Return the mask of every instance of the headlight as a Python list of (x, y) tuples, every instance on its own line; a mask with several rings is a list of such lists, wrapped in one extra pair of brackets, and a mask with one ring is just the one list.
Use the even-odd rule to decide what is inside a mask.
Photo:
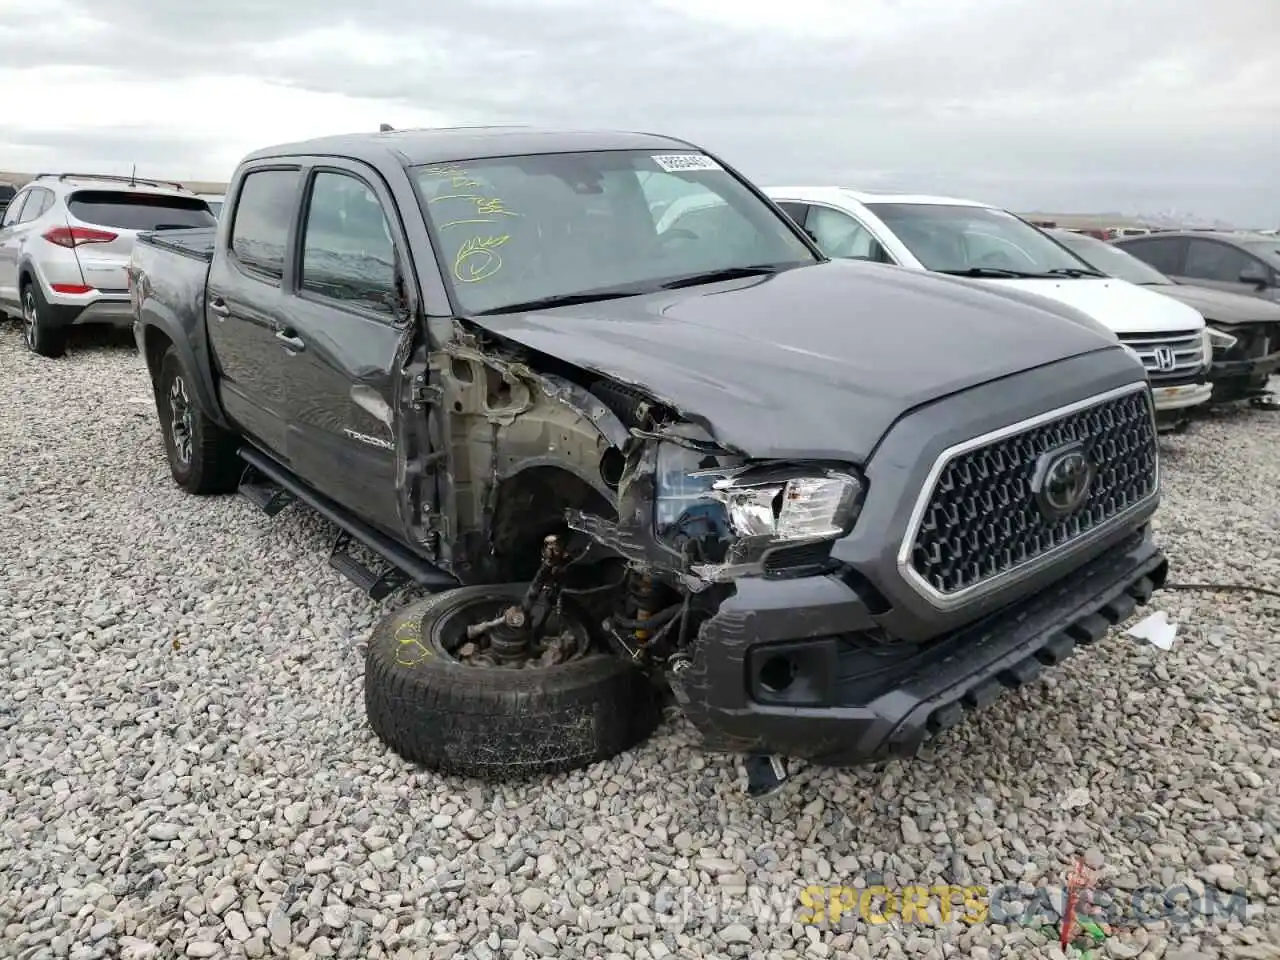
[(688, 558), (695, 573), (704, 579), (721, 580), (760, 571), (765, 556), (778, 548), (836, 540), (850, 531), (862, 506), (865, 482), (850, 468), (797, 464), (746, 465), (715, 457), (666, 441), (659, 448), (654, 510), (655, 531), (662, 541)]
[(1210, 357), (1215, 351), (1228, 351), (1238, 343), (1237, 338), (1225, 332), (1206, 325), (1205, 333), (1206, 357)]
[(856, 515), (862, 489), (861, 483), (851, 475), (826, 472), (819, 476), (792, 476), (785, 479), (730, 478), (717, 481), (710, 492), (712, 497), (726, 506), (731, 531), (737, 536), (747, 538), (767, 538), (772, 541), (783, 542), (835, 539), (846, 533)]

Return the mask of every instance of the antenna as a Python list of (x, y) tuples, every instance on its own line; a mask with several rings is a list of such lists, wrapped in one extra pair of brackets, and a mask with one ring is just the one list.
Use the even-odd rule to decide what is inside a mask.
[(131, 166), (131, 171), (129, 183), (131, 187), (136, 187), (136, 162)]

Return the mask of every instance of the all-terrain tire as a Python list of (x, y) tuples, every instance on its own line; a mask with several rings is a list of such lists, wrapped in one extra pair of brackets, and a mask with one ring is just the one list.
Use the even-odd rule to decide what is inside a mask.
[(378, 738), (404, 759), (443, 773), (493, 780), (522, 778), (577, 769), (622, 753), (646, 740), (661, 720), (659, 691), (640, 669), (611, 654), (597, 653), (549, 667), (518, 669), (477, 666), (454, 661), (441, 645), (442, 626), (479, 599), (520, 599), (526, 584), (460, 587), (430, 596), (389, 614), (376, 628), (367, 649), (364, 685), (367, 719)]
[[(204, 495), (228, 493), (237, 489), (245, 464), (237, 457), (238, 439), (206, 416), (199, 406), (190, 378), (175, 347), (170, 346), (162, 357), (154, 386), (155, 399), (167, 457), (174, 481), (191, 494)], [(175, 410), (183, 401), (179, 398), (185, 398), (187, 417), (175, 417)], [(185, 442), (180, 437), (174, 419), (184, 420), (182, 429), (188, 436)]]
[(39, 283), (29, 279), (22, 284), (20, 292), (24, 341), (31, 352), (47, 358), (58, 358), (65, 354), (68, 339), (66, 328), (53, 325), (53, 310), (44, 298)]

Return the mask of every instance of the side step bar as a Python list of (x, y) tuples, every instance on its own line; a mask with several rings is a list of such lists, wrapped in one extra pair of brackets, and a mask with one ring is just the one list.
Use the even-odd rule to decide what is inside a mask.
[[(244, 445), (237, 451), (240, 458), (265, 477), (270, 483), (241, 483), (241, 492), (273, 516), (295, 499), (309, 506), (342, 531), (331, 552), (330, 564), (375, 599), (381, 599), (404, 583), (411, 582), (431, 590), (451, 589), (460, 585), (456, 579), (378, 531), (349, 516), (333, 501), (299, 482), (266, 455), (252, 446)], [(376, 574), (346, 552), (346, 547), (353, 538), (394, 568), (391, 573)], [(271, 490), (271, 485), (278, 487), (278, 491)]]
[(351, 555), (347, 549), (351, 541), (351, 535), (345, 530), (340, 530), (336, 538), (329, 557), (329, 565), (344, 576), (375, 601), (383, 599), (407, 583), (409, 579), (403, 571), (393, 566), (388, 566), (379, 574)]

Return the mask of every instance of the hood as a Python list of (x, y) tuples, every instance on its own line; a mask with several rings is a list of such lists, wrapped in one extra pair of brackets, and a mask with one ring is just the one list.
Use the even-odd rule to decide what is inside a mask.
[(863, 463), (890, 426), (910, 409), (995, 379), (1090, 352), (1118, 348), (1113, 337), (1097, 332), (1086, 322), (1069, 322), (1058, 310), (1001, 295), (968, 281), (884, 265), (833, 260), (775, 275), (522, 314), (475, 317), (471, 322), (492, 333), (585, 369), (634, 385), (704, 423), (720, 441), (756, 457), (827, 458)]
[(1071, 279), (1027, 278), (1023, 279), (983, 279), (975, 282), (1027, 291), (1083, 311), (1118, 334), (1138, 334), (1193, 330), (1203, 327), (1203, 316), (1194, 308), (1146, 288), (1113, 278), (1085, 278)]
[(1260, 298), (1207, 287), (1179, 283), (1169, 285), (1151, 286), (1146, 289), (1177, 300), (1194, 308), (1208, 320), (1226, 324), (1280, 322), (1280, 305)]

